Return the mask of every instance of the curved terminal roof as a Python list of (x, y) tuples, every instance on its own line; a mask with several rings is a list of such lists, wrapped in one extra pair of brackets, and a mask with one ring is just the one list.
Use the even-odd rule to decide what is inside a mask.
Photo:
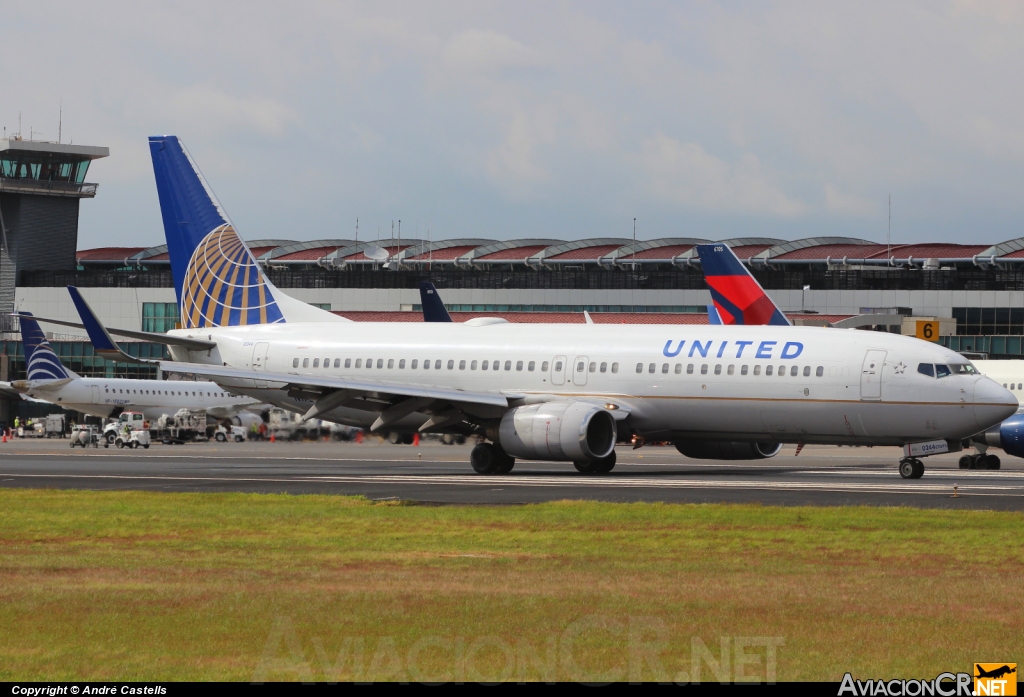
[(651, 259), (671, 259), (687, 253), (697, 244), (706, 243), (710, 241), (699, 238), (661, 238), (653, 240), (636, 242), (635, 253), (632, 241), (607, 255), (604, 259), (613, 260), (617, 259), (630, 260), (634, 258), (638, 260)]
[(823, 259), (830, 257), (856, 256), (860, 258), (864, 258), (877, 251), (878, 244), (867, 240), (842, 237), (816, 237), (782, 243), (768, 248), (757, 254), (754, 258), (765, 259), (775, 258), (786, 259)]
[(354, 244), (353, 240), (331, 239), (303, 242), (297, 242), (274, 248), (258, 257), (261, 260), (272, 260), (281, 262), (294, 261), (315, 261), (341, 248)]
[[(498, 241), (482, 238), (457, 238), (428, 241), (417, 239), (391, 239), (356, 241), (341, 239), (325, 239), (302, 242), (278, 239), (257, 239), (247, 243), (254, 256), (263, 261), (303, 264), (352, 262), (361, 263), (377, 261), (366, 256), (367, 251), (378, 246), (387, 250), (389, 257), (416, 264), (428, 261), (463, 264), (472, 263), (534, 264), (546, 262), (572, 262), (605, 264), (634, 258), (639, 262), (655, 263), (695, 257), (694, 245), (713, 242), (701, 238), (667, 237), (636, 242), (623, 238), (590, 238), (570, 241), (544, 238), (527, 238)], [(989, 258), (1024, 259), (1024, 237), (996, 244), (920, 243), (887, 246), (870, 240), (845, 237), (815, 237), (786, 242), (772, 238), (749, 237), (721, 240), (721, 244), (729, 245), (740, 259), (817, 263), (861, 260), (877, 264), (892, 256), (898, 263), (912, 258), (915, 264), (928, 258), (967, 261), (974, 259), (980, 264), (988, 263)], [(166, 244), (152, 247), (104, 247), (77, 251), (78, 264), (111, 268), (127, 265), (167, 264), (168, 259)]]
[(611, 238), (593, 238), (559, 243), (548, 247), (533, 254), (531, 258), (535, 260), (590, 260), (595, 261), (631, 242), (629, 239)]
[(519, 239), (507, 241), (499, 241), (473, 250), (463, 255), (459, 260), (470, 261), (524, 261), (538, 252), (549, 247), (564, 243), (560, 240), (546, 239)]
[(399, 256), (404, 260), (427, 260), (442, 261), (455, 259), (473, 250), (497, 242), (490, 239), (456, 238), (451, 240), (429, 241), (421, 245), (415, 245), (404, 250)]
[(125, 263), (137, 255), (145, 251), (145, 248), (135, 247), (104, 247), (85, 250), (77, 250), (76, 255), (77, 263)]
[(424, 244), (425, 240), (413, 239), (402, 239), (392, 238), (390, 239), (373, 240), (355, 243), (340, 248), (324, 256), (320, 260), (324, 262), (366, 262), (383, 261), (366, 257), (366, 252), (378, 247), (387, 251), (390, 258), (411, 247)]

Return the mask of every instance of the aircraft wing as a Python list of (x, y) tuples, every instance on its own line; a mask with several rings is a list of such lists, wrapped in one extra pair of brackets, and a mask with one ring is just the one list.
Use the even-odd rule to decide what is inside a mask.
[(497, 410), (497, 414), (508, 406), (508, 398), (497, 392), (470, 391), (441, 386), (420, 385), (394, 381), (370, 380), (313, 375), (282, 373), (225, 366), (167, 361), (161, 361), (160, 366), (163, 371), (204, 375), (218, 382), (243, 380), (272, 385), (312, 400), (314, 405), (303, 417), (308, 419), (342, 406), (357, 406), (381, 411), (381, 416), (370, 430), (387, 425), (417, 411), (434, 415), (422, 430), (427, 430), (456, 418), (460, 421), (466, 418), (464, 412), (477, 413)]

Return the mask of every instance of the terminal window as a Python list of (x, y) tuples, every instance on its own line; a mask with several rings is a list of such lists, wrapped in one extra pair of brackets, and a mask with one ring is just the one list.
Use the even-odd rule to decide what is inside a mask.
[(177, 304), (173, 302), (167, 303), (144, 302), (142, 313), (142, 331), (159, 333), (163, 333), (176, 328), (179, 320)]
[(953, 307), (952, 314), (957, 323), (957, 334), (970, 336), (981, 335), (1024, 335), (1024, 308), (1011, 307), (1007, 308)]

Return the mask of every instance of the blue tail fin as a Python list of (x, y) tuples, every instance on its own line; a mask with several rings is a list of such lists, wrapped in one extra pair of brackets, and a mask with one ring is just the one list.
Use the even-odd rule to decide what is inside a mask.
[(182, 327), (193, 328), (263, 324), (290, 321), (340, 321), (339, 317), (292, 299), (278, 291), (265, 277), (252, 254), (238, 235), (177, 136), (153, 136), (149, 142)]
[[(743, 265), (728, 246), (724, 244), (696, 245), (706, 282), (711, 292), (719, 323), (730, 325), (778, 325), (789, 326), (791, 323), (765, 292), (758, 282)], [(709, 313), (709, 318), (716, 323)]]
[(452, 322), (452, 319), (432, 282), (420, 282), (420, 289), (422, 310), (425, 322)]
[(21, 312), (20, 323), (26, 362), (26, 376), (28, 380), (57, 380), (77, 377), (74, 373), (64, 367), (50, 345), (39, 325), (34, 319), (29, 319), (24, 316), (32, 314), (28, 312)]

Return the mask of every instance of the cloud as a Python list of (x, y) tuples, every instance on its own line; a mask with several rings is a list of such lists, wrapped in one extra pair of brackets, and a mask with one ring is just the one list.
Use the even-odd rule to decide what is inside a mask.
[(787, 196), (783, 190), (773, 183), (755, 155), (746, 152), (734, 166), (706, 152), (698, 143), (684, 143), (662, 134), (643, 141), (641, 159), (651, 193), (662, 199), (682, 206), (712, 210), (791, 217), (803, 214), (807, 207), (800, 201)]
[(446, 67), (463, 73), (492, 73), (503, 70), (517, 68), (536, 68), (544, 66), (546, 61), (541, 52), (509, 37), (492, 30), (484, 30), (472, 29), (452, 37), (444, 47), (441, 60)]
[(852, 193), (842, 193), (830, 184), (825, 186), (826, 210), (845, 215), (864, 217), (869, 217), (878, 214), (878, 207), (875, 202)]
[(231, 94), (210, 84), (198, 84), (171, 91), (163, 104), (159, 105), (159, 111), (171, 121), (191, 123), (207, 132), (250, 130), (266, 136), (281, 136), (289, 124), (297, 120), (297, 115), (291, 108), (273, 99), (260, 96), (242, 97)]

